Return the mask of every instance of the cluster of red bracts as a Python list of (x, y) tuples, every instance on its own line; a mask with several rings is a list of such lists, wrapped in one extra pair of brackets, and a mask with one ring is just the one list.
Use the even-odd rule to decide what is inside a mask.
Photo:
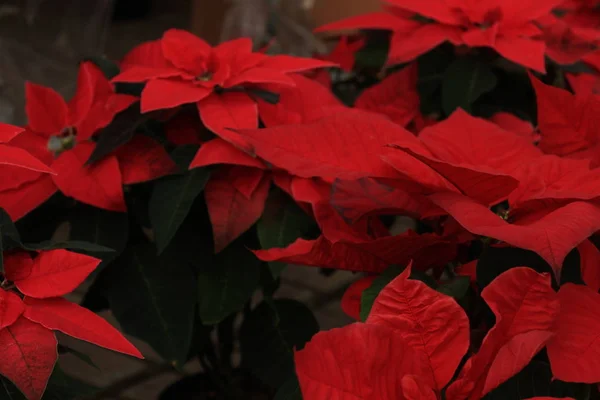
[[(214, 168), (204, 193), (218, 253), (260, 219), (272, 184), (289, 194), (318, 224), (322, 235), (314, 240), (299, 239), (286, 248), (255, 250), (259, 259), (371, 273), (351, 287), (344, 299), (344, 310), (356, 317), (360, 309), (356, 297), (390, 264), (411, 265), (378, 295), (367, 321), (319, 334), (296, 355), (297, 373), (306, 399), (439, 399), (478, 399), (520, 371), (545, 346), (556, 378), (569, 382), (600, 383), (600, 370), (597, 366), (600, 295), (600, 252), (588, 239), (600, 229), (600, 112), (597, 31), (587, 18), (598, 11), (583, 1), (546, 0), (500, 1), (437, 0), (433, 1), (387, 0), (386, 12), (363, 16), (322, 28), (383, 29), (393, 31), (388, 64), (410, 63), (363, 92), (352, 107), (345, 106), (331, 93), (328, 80), (314, 70), (337, 65), (351, 70), (355, 53), (364, 42), (343, 40), (327, 59), (308, 59), (253, 52), (249, 39), (229, 41), (214, 48), (187, 32), (169, 29), (161, 39), (141, 44), (120, 62), (121, 73), (110, 82), (94, 64), (85, 61), (80, 68), (75, 96), (68, 102), (51, 89), (28, 83), (26, 90), (28, 125), (23, 129), (0, 124), (0, 205), (16, 221), (59, 192), (77, 201), (108, 210), (126, 212), (123, 186), (153, 180), (172, 173), (177, 167), (161, 144), (142, 134), (94, 163), (87, 163), (96, 146), (98, 133), (120, 113), (139, 101), (142, 113), (165, 110), (170, 143), (201, 145), (189, 168)], [(137, 357), (141, 354), (101, 318), (60, 298), (75, 288), (99, 264), (97, 259), (61, 250), (36, 253), (7, 254), (0, 298), (0, 373), (13, 381), (30, 399), (40, 399), (56, 359), (55, 330)], [(486, 121), (459, 109), (443, 122), (421, 114), (415, 58), (445, 41), (455, 45), (493, 48), (501, 57), (543, 73), (545, 55), (562, 64), (585, 60), (591, 72), (567, 76), (576, 94), (547, 85), (530, 75), (538, 100), (538, 127), (509, 113), (499, 112)], [(481, 294), (497, 319), (480, 346), (469, 345), (469, 319), (454, 300), (408, 278), (411, 269), (425, 271), (437, 279), (450, 261), (460, 272), (473, 276), (473, 261), (463, 263), (460, 250), (483, 238), (492, 246), (511, 246), (534, 251), (550, 265), (558, 278), (566, 255), (575, 248), (579, 249), (584, 285), (564, 284), (557, 293), (550, 285), (551, 278), (527, 268), (515, 268), (497, 277)], [(404, 215), (434, 227), (430, 233), (389, 232), (379, 215)], [(141, 98), (115, 93), (116, 82), (144, 82)], [(188, 103), (196, 107), (194, 115), (173, 112)], [(255, 95), (257, 91), (278, 95), (276, 104)], [(205, 129), (215, 134), (208, 141), (202, 134)], [(465, 355), (469, 358), (450, 382)], [(558, 7), (562, 12), (560, 19), (550, 12)]]

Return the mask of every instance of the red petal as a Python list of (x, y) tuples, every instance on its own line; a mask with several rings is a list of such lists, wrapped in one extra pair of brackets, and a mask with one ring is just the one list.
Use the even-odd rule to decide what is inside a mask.
[(95, 102), (88, 113), (85, 119), (80, 122), (76, 127), (78, 140), (82, 141), (90, 139), (96, 131), (107, 126), (114, 119), (115, 115), (126, 109), (138, 100), (138, 98), (129, 95), (117, 94), (112, 94)]
[(545, 60), (544, 56), (545, 46), (543, 41), (525, 37), (515, 37), (511, 38), (498, 36), (493, 47), (498, 53), (507, 59), (525, 67), (544, 73), (545, 73)]
[(352, 29), (371, 29), (396, 30), (408, 24), (412, 26), (418, 26), (419, 24), (413, 21), (410, 22), (387, 13), (381, 12), (363, 14), (334, 22), (321, 26), (314, 31), (317, 32), (338, 31)]
[(161, 40), (153, 40), (140, 44), (129, 51), (123, 58), (120, 63), (121, 70), (124, 71), (130, 69), (131, 67), (140, 65), (158, 68), (174, 68), (164, 57), (162, 51), (162, 45)]
[(265, 177), (249, 199), (239, 192), (228, 178), (226, 169), (212, 175), (204, 190), (205, 197), (212, 226), (215, 252), (219, 252), (252, 226), (260, 217), (263, 212), (270, 185), (270, 179)]
[(329, 89), (316, 82), (301, 75), (294, 74), (289, 76), (295, 83), (295, 87), (273, 87), (273, 91), (279, 94), (279, 102), (276, 104), (271, 104), (261, 100), (257, 101), (260, 118), (267, 127), (281, 125), (315, 121), (320, 118), (330, 115), (344, 107), (342, 103), (335, 97)]
[(78, 124), (86, 117), (93, 103), (96, 89), (96, 81), (98, 73), (102, 74), (92, 62), (84, 62), (80, 64), (77, 80), (76, 91), (74, 95), (68, 103), (68, 111), (67, 126), (74, 126)]
[(598, 333), (600, 329), (600, 295), (592, 289), (585, 286), (567, 283), (561, 287), (558, 296), (560, 303), (560, 311), (556, 323), (556, 335), (548, 342), (547, 349), (553, 375), (557, 379), (569, 382), (595, 383), (600, 381), (600, 343), (598, 339)]
[(4, 266), (6, 278), (12, 281), (15, 281), (25, 279), (30, 276), (33, 268), (34, 264), (33, 260), (29, 253), (25, 252), (18, 252), (14, 253), (9, 253), (4, 256)]
[(414, 259), (417, 266), (421, 269), (427, 269), (433, 265), (442, 265), (453, 258), (456, 254), (455, 245), (436, 235), (432, 234), (419, 235), (411, 231), (395, 236), (388, 236), (361, 242), (342, 242), (332, 243), (323, 236), (313, 241), (299, 239), (285, 248), (276, 248), (254, 251), (255, 255), (263, 261), (280, 261), (295, 264), (373, 273), (381, 273), (391, 264), (403, 265)]
[(406, 400), (437, 400), (438, 398), (436, 394), (433, 389), (424, 382), (422, 378), (417, 376), (411, 375), (404, 375), (401, 380), (403, 399)]
[(232, 87), (249, 83), (255, 84), (266, 83), (270, 83), (290, 86), (294, 86), (294, 81), (289, 77), (283, 73), (275, 69), (261, 67), (259, 68), (251, 68), (227, 80), (224, 86), (227, 87)]
[(163, 35), (161, 41), (163, 56), (175, 66), (195, 76), (202, 73), (205, 65), (212, 49), (209, 44), (197, 36), (184, 30), (176, 29), (169, 29)]
[(218, 59), (227, 60), (234, 60), (241, 57), (248, 56), (252, 53), (253, 44), (251, 38), (240, 38), (221, 43), (215, 47), (213, 51), (217, 55)]
[(143, 359), (142, 354), (113, 326), (93, 312), (61, 298), (53, 298), (41, 300), (25, 297), (26, 310), (24, 315), (27, 319), (40, 324), (49, 330), (57, 330), (75, 338), (89, 342), (101, 347)]
[(34, 259), (29, 274), (24, 270), (18, 270), (18, 264), (7, 264), (6, 269), (6, 274), (9, 280), (14, 281), (16, 286), (22, 293), (35, 298), (44, 298), (62, 296), (71, 292), (81, 284), (85, 279), (99, 264), (101, 260), (85, 255), (68, 251), (60, 248), (59, 250), (43, 251)]
[(226, 141), (243, 150), (247, 150), (249, 146), (245, 139), (232, 130), (250, 129), (254, 129), (258, 127), (258, 112), (256, 103), (247, 94), (243, 93), (230, 92), (218, 95), (214, 94), (202, 100), (198, 105), (199, 113), (202, 121), (207, 128)]
[(522, 137), (533, 143), (537, 143), (539, 140), (539, 134), (537, 134), (535, 129), (530, 121), (525, 121), (514, 115), (506, 112), (498, 112), (491, 116), (490, 120), (504, 130)]
[(10, 216), (13, 221), (16, 221), (35, 209), (51, 197), (57, 190), (51, 175), (46, 175), (13, 189), (0, 191), (0, 207), (4, 209)]
[(595, 96), (583, 95), (573, 95), (567, 91), (544, 84), (536, 78), (529, 75), (536, 93), (537, 100), (538, 120), (539, 127), (542, 135), (539, 145), (544, 152), (561, 156), (570, 156), (578, 158), (576, 155), (590, 149), (597, 151), (598, 142), (600, 137), (600, 126), (597, 122), (596, 116), (600, 113), (600, 103)]
[(139, 183), (157, 179), (175, 171), (177, 167), (173, 160), (162, 146), (154, 140), (146, 136), (136, 135), (133, 139), (116, 151), (115, 155), (118, 161), (124, 185)]
[(347, 315), (356, 320), (360, 321), (361, 300), (362, 294), (366, 289), (370, 287), (373, 282), (376, 278), (376, 276), (372, 276), (368, 277), (362, 278), (350, 285), (346, 290), (341, 300), (341, 308)]
[(53, 163), (52, 168), (59, 174), (53, 177), (56, 185), (66, 196), (72, 197), (81, 202), (112, 211), (127, 211), (123, 195), (122, 182), (123, 182), (117, 158), (112, 155), (105, 158), (90, 166), (85, 165), (94, 148), (94, 143), (79, 143), (74, 149), (63, 152)]
[(276, 127), (240, 132), (251, 143), (257, 155), (276, 166), (300, 177), (313, 177), (355, 179), (367, 176), (376, 177), (391, 177), (396, 178), (400, 175), (379, 158), (384, 145), (405, 139), (420, 145), (414, 135), (393, 123), (374, 114), (358, 110), (346, 110), (307, 124)]
[(0, 364), (0, 373), (12, 381), (29, 400), (40, 400), (46, 388), (50, 376), (53, 370), (58, 357), (57, 342), (54, 333), (39, 325), (21, 317), (12, 325), (0, 331), (0, 353), (2, 353), (2, 360)]
[(596, 292), (600, 290), (600, 252), (596, 246), (589, 240), (584, 240), (577, 248), (580, 255), (580, 266), (582, 278), (585, 284)]
[(593, 233), (600, 229), (600, 208), (592, 204), (584, 202), (574, 202), (552, 211), (546, 215), (524, 224), (516, 225), (509, 224), (487, 208), (464, 196), (448, 192), (435, 194), (429, 197), (433, 202), (454, 217), (459, 224), (472, 233), (500, 240), (517, 247), (531, 250), (537, 253), (554, 268), (555, 272), (559, 272), (566, 255), (574, 248)]
[(305, 58), (286, 55), (276, 55), (274, 56), (267, 57), (260, 63), (260, 67), (279, 71), (287, 73), (302, 72), (313, 69), (331, 67), (337, 66), (338, 65), (332, 62), (309, 58)]
[(54, 174), (53, 170), (33, 156), (27, 151), (17, 147), (1, 144), (0, 145), (0, 164), (21, 167), (29, 170), (47, 173)]
[(456, 41), (454, 38), (458, 36), (460, 28), (445, 25), (435, 24), (436, 23), (422, 25), (413, 21), (414, 25), (408, 30), (395, 31), (392, 35), (387, 63), (389, 65), (398, 64), (408, 62), (429, 51), (448, 40), (452, 41)]
[(434, 20), (440, 22), (451, 25), (460, 25), (461, 21), (455, 9), (451, 8), (446, 0), (432, 0), (425, 2), (418, 0), (386, 0), (388, 4), (395, 6), (404, 10), (406, 10)]
[(23, 128), (16, 126), (3, 123), (0, 123), (0, 143), (6, 143), (12, 140), (13, 139), (22, 132), (24, 131), (24, 128)]
[(257, 158), (250, 155), (238, 149), (229, 143), (219, 138), (216, 138), (205, 143), (203, 143), (190, 164), (190, 169), (193, 168), (217, 164), (228, 164), (266, 169), (265, 164)]
[(230, 168), (226, 168), (226, 174), (231, 184), (235, 189), (249, 200), (253, 197), (252, 196), (262, 181), (265, 176), (265, 172), (261, 169), (251, 168), (233, 166)]
[[(549, 274), (540, 274), (533, 270), (525, 267), (517, 267), (509, 270), (499, 276), (483, 290), (482, 296), (496, 316), (496, 323), (486, 336), (478, 353), (473, 356), (463, 368), (457, 379), (448, 389), (447, 398), (457, 399), (482, 397), (516, 374), (529, 363), (538, 351), (542, 349), (554, 332), (554, 323), (559, 311), (559, 304), (557, 296), (551, 286)], [(467, 396), (468, 391), (471, 395)]]
[(14, 293), (0, 289), (0, 330), (13, 324), (19, 317), (23, 313), (25, 308), (21, 298)]
[(420, 110), (420, 105), (419, 96), (417, 90), (417, 64), (413, 63), (400, 71), (390, 75), (377, 84), (370, 87), (362, 92), (355, 103), (355, 107), (385, 115), (393, 121), (401, 126), (405, 126), (419, 114)]
[(304, 399), (325, 399), (348, 400), (365, 399), (392, 400), (403, 399), (401, 377), (405, 375), (426, 376), (430, 371), (427, 361), (399, 336), (394, 334), (384, 327), (355, 323), (345, 327), (317, 333), (303, 350), (295, 352), (296, 371)]
[(395, 335), (402, 337), (409, 345), (427, 355), (431, 366), (437, 389), (440, 390), (448, 384), (469, 346), (469, 320), (463, 309), (456, 302), (453, 298), (442, 294), (430, 288), (422, 282), (415, 280), (409, 280), (410, 270), (410, 265), (405, 271), (386, 286), (376, 298), (366, 323), (380, 325), (393, 330)]
[(112, 79), (112, 82), (142, 82), (157, 79), (175, 78), (182, 75), (182, 71), (172, 67), (155, 67), (139, 65), (135, 65), (123, 71)]
[(143, 113), (156, 110), (173, 108), (183, 104), (195, 103), (205, 98), (211, 94), (211, 90), (201, 86), (195, 86), (192, 81), (187, 81), (171, 79), (154, 79), (147, 83), (142, 93), (141, 104), (141, 109)]
[(68, 124), (68, 108), (63, 98), (53, 89), (28, 82), (27, 81), (25, 86), (26, 106), (26, 111), (28, 119), (28, 124), (35, 132), (44, 134), (48, 136), (53, 135), (58, 135)]

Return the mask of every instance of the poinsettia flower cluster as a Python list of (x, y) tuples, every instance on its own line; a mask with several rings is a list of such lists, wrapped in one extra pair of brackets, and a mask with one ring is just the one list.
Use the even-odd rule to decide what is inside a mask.
[(449, 42), (456, 46), (465, 46), (471, 48), (491, 48), (507, 60), (541, 72), (545, 71), (545, 54), (560, 64), (572, 64), (598, 49), (599, 32), (594, 17), (597, 13), (592, 2), (582, 1), (566, 2), (562, 0), (526, 0), (518, 2), (510, 2), (495, 0), (469, 1), (465, 0), (449, 1), (386, 0), (383, 4), (384, 11), (362, 15), (331, 23), (317, 29), (321, 32), (354, 29), (388, 30), (392, 32), (388, 57), (388, 64), (398, 64), (408, 62), (429, 51), (442, 43)]
[(27, 252), (5, 254), (3, 279), (0, 290), (0, 346), (3, 356), (0, 362), (0, 373), (12, 381), (29, 400), (41, 399), (58, 358), (57, 341), (54, 331), (58, 331), (78, 339), (112, 350), (143, 359), (141, 354), (116, 328), (94, 313), (63, 298), (77, 287), (99, 265), (100, 260), (93, 257), (64, 250), (52, 250), (39, 252), (33, 257)]

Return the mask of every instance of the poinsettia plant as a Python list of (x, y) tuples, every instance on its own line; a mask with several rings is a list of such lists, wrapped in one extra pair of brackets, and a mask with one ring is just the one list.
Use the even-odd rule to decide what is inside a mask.
[[(57, 341), (56, 331), (134, 357), (144, 357), (125, 336), (143, 341), (176, 370), (198, 362), (202, 371), (172, 384), (159, 398), (294, 399), (489, 399), (600, 398), (600, 235), (600, 18), (598, 1), (550, 0), (411, 1), (385, 0), (381, 12), (349, 18), (317, 29), (336, 33), (330, 53), (307, 58), (270, 54), (243, 38), (212, 46), (190, 33), (173, 28), (156, 40), (140, 44), (118, 62), (92, 56), (80, 63), (75, 94), (67, 100), (53, 90), (30, 82), (25, 86), (27, 123), (23, 128), (0, 123), (0, 350), (0, 397), (31, 399), (84, 398), (95, 391), (61, 372), (59, 354), (78, 352)], [(356, 278), (341, 298), (341, 309), (357, 322), (321, 333), (314, 315), (304, 303), (280, 297), (280, 276), (289, 263), (326, 271), (351, 270)], [(119, 323), (120, 331), (95, 313), (109, 309)], [(80, 286), (81, 300), (69, 294)]]

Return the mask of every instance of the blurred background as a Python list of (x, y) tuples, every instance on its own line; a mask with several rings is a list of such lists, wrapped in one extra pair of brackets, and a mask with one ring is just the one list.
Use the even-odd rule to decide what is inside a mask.
[(77, 62), (84, 57), (102, 55), (118, 60), (132, 47), (144, 41), (158, 38), (164, 30), (174, 27), (191, 30), (212, 44), (242, 36), (252, 37), (257, 48), (270, 42), (270, 51), (305, 56), (326, 51), (326, 40), (313, 36), (312, 28), (327, 22), (379, 8), (378, 0), (0, 0), (0, 121), (22, 124), (26, 123), (23, 111), (23, 87), (26, 80), (53, 87), (68, 97), (73, 89)]

